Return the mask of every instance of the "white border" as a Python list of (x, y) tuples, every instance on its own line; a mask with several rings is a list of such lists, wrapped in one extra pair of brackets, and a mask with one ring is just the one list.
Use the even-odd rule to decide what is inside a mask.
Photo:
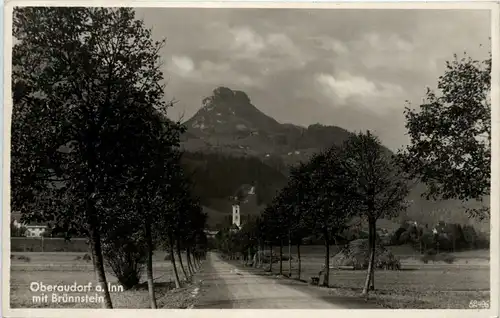
[(120, 6), (141, 7), (227, 8), (303, 8), (326, 9), (491, 9), (492, 39), (492, 54), (493, 58), (491, 94), (492, 102), (492, 152), (491, 165), (492, 169), (491, 184), (491, 233), (490, 260), (491, 306), (489, 310), (384, 310), (353, 309), (343, 310), (264, 310), (211, 310), (207, 309), (191, 310), (107, 309), (10, 309), (10, 267), (10, 253), (2, 253), (2, 291), (2, 316), (7, 317), (75, 317), (93, 317), (98, 316), (135, 318), (140, 313), (153, 317), (175, 316), (180, 317), (205, 317), (213, 315), (218, 318), (231, 316), (252, 317), (258, 316), (298, 318), (310, 315), (327, 318), (334, 316), (365, 317), (399, 317), (403, 314), (407, 316), (440, 317), (498, 317), (499, 309), (499, 246), (500, 197), (494, 194), (500, 193), (500, 167), (498, 163), (500, 152), (500, 111), (499, 104), (500, 100), (499, 87), (500, 74), (499, 61), (500, 25), (499, 4), (491, 2), (398, 2), (343, 2), (337, 3), (313, 2), (238, 2), (234, 1), (218, 2), (206, 2), (116, 1), (86, 1), (82, 0), (62, 1), (7, 1), (4, 10), (4, 68), (4, 98), (3, 125), (4, 129), (3, 156), (2, 230), (2, 251), (10, 251), (10, 186), (9, 182), (10, 168), (10, 128), (12, 107), (11, 96), (11, 83), (12, 7), (17, 6), (99, 6), (116, 7)]

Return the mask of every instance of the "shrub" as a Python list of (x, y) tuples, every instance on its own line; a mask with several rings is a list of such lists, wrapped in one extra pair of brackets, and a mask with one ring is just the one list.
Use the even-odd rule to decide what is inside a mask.
[(318, 276), (314, 276), (310, 278), (310, 284), (313, 285), (319, 285), (319, 278)]
[(410, 242), (410, 232), (408, 231), (406, 231), (402, 233), (401, 234), (399, 237), (399, 244), (405, 244), (409, 242)]
[[(262, 250), (264, 251), (260, 251), (256, 252), (257, 258), (260, 257), (261, 261), (266, 264), (270, 263), (272, 258), (272, 262), (275, 263), (279, 261), (279, 256), (276, 255), (274, 251), (273, 252), (269, 250)], [(283, 260), (288, 260), (286, 255), (283, 255)]]
[(87, 261), (91, 261), (92, 259), (90, 255), (86, 253), (82, 256), (82, 260)]
[(18, 260), (22, 260), (26, 262), (30, 262), (31, 261), (30, 257), (22, 255), (21, 255), (17, 257)]
[(490, 248), (490, 237), (489, 233), (479, 232), (478, 231), (477, 239), (475, 242), (475, 247), (478, 248), (482, 249), (486, 249)]
[(420, 259), (424, 264), (428, 264), (429, 261), (435, 261), (435, 255), (423, 254), (425, 255), (422, 255)]
[(288, 261), (289, 259), (293, 260), (293, 258), (291, 255), (290, 257), (287, 255), (283, 254), (281, 258), (282, 261)]
[(435, 250), (432, 249), (425, 252), (425, 253), (420, 259), (424, 264), (428, 264), (429, 261), (436, 262), (442, 261), (448, 264), (453, 264), (456, 258), (452, 255), (447, 253), (437, 254)]
[(435, 262), (437, 253), (435, 249), (431, 248), (432, 249), (429, 249), (424, 252), (424, 256), (423, 254), (420, 259), (424, 264), (428, 264), (429, 262), (430, 261)]
[(147, 250), (143, 244), (134, 241), (130, 238), (122, 237), (124, 238), (116, 238), (112, 241), (107, 239), (103, 246), (103, 254), (106, 264), (111, 268), (121, 284), (123, 285), (125, 289), (130, 289), (139, 283), (146, 258), (146, 252)]
[(11, 237), (24, 237), (26, 234), (27, 229), (25, 226), (21, 225), (22, 226), (17, 226), (14, 224), (14, 220), (11, 220), (10, 227), (11, 233)]
[(455, 257), (453, 255), (449, 254), (444, 254), (446, 255), (442, 255), (442, 259), (445, 263), (450, 264), (454, 263), (455, 259)]
[(429, 231), (425, 231), (420, 238), (420, 243), (424, 250), (424, 251), (428, 249), (433, 247), (435, 245), (433, 233)]
[[(364, 239), (360, 239), (351, 242), (345, 246), (332, 258), (331, 263), (333, 267), (352, 266), (355, 270), (366, 269), (368, 268), (369, 260), (369, 254), (368, 240)], [(401, 263), (391, 252), (379, 243), (376, 248), (375, 257), (375, 268), (391, 270), (397, 270), (401, 269)]]

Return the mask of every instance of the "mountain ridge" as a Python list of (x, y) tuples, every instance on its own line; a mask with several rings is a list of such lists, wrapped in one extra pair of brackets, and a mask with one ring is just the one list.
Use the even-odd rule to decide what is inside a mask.
[(280, 123), (254, 106), (246, 93), (238, 90), (234, 91), (226, 87), (215, 88), (212, 95), (203, 99), (201, 108), (188, 120), (184, 124), (187, 128), (187, 133), (182, 140), (182, 146), (188, 151), (212, 151), (230, 153), (236, 155), (248, 155), (262, 158), (279, 157), (287, 164), (293, 164), (299, 161), (308, 159), (310, 155), (334, 144), (340, 144), (353, 133), (339, 127), (314, 124), (304, 127), (289, 123)]
[[(198, 194), (213, 193), (214, 184), (220, 187), (217, 183), (230, 183), (232, 186), (220, 191), (228, 197), (242, 184), (252, 184), (256, 181), (259, 183), (256, 188), (264, 204), (285, 184), (289, 166), (308, 159), (311, 155), (333, 145), (339, 145), (354, 133), (340, 127), (315, 124), (304, 127), (288, 123), (280, 123), (254, 106), (247, 94), (241, 91), (234, 91), (226, 87), (219, 87), (214, 90), (212, 95), (203, 99), (201, 108), (188, 120), (184, 123), (187, 127), (187, 133), (182, 136), (181, 146), (187, 153), (196, 154), (198, 162), (209, 163), (201, 173), (197, 181), (203, 180), (198, 189)], [(420, 184), (410, 192), (409, 198), (414, 202), (404, 216), (416, 219), (428, 219), (433, 222), (441, 216), (433, 214), (432, 219), (426, 215), (436, 210), (451, 210), (453, 215), (448, 215), (445, 219), (459, 219), (463, 222), (470, 222), (464, 217), (465, 209), (459, 200), (427, 200), (421, 196), (426, 190), (425, 184)], [(229, 205), (221, 202), (228, 200), (225, 196), (217, 195), (215, 204), (213, 199), (207, 194), (204, 204), (221, 212), (230, 214)], [(261, 171), (260, 175), (238, 171), (238, 169)], [(234, 171), (217, 172), (213, 170), (227, 170), (230, 165)], [(389, 153), (394, 153), (385, 146), (383, 148)], [(273, 170), (266, 170), (262, 164)]]

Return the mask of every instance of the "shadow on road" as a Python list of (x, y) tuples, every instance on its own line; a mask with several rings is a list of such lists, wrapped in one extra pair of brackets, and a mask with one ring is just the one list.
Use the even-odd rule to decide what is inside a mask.
[(212, 261), (207, 261), (205, 264), (204, 269), (198, 276), (201, 281), (200, 292), (197, 302), (194, 307), (196, 309), (229, 309), (233, 308), (232, 302), (228, 288), (225, 284), (221, 283), (221, 279), (216, 270), (214, 269)]
[(290, 287), (313, 296), (318, 299), (334, 304), (342, 304), (348, 308), (359, 309), (375, 309), (382, 307), (372, 299), (367, 300), (363, 297), (359, 296), (342, 296), (329, 294), (329, 288), (310, 285), (307, 281), (301, 279), (282, 277), (259, 268), (247, 267), (243, 265), (238, 261), (229, 261), (227, 262), (252, 274), (264, 277), (275, 282), (276, 283)]

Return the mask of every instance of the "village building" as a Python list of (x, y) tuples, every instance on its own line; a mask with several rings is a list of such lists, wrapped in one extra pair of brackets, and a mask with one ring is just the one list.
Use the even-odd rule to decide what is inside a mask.
[(19, 228), (18, 229), (22, 227), (26, 228), (26, 232), (23, 234), (27, 237), (40, 237), (44, 234), (48, 227), (47, 224), (39, 222), (31, 222), (27, 223), (21, 222), (21, 214), (16, 212), (11, 213), (11, 219), (14, 226), (14, 227)]
[(233, 198), (232, 211), (232, 223), (233, 229), (241, 229), (244, 224), (250, 217), (259, 215), (262, 210), (264, 209), (264, 205), (259, 205), (258, 203), (255, 186), (251, 185), (242, 185)]

